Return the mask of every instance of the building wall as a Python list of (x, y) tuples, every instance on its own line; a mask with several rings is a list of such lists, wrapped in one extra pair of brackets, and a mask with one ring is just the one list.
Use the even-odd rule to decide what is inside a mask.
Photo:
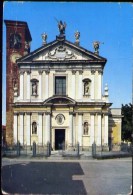
[[(26, 70), (22, 73), (21, 77), (23, 77), (24, 78), (20, 80), (20, 84), (21, 88), (20, 87), (20, 92), (21, 94), (23, 89), (23, 97), (18, 97), (18, 101), (19, 99), (23, 100), (27, 100), (28, 98), (28, 92), (29, 90), (31, 95), (31, 83), (30, 81), (30, 85), (27, 85), (28, 76), (30, 79), (28, 80), (37, 79), (38, 81), (38, 96), (35, 97), (30, 95), (30, 99), (33, 100), (39, 100), (43, 101), (52, 96), (55, 94), (55, 76), (65, 76), (66, 78), (66, 95), (76, 100), (76, 101), (83, 102), (91, 100), (96, 101), (100, 101), (103, 99), (102, 96), (102, 73), (97, 71), (91, 73), (91, 71), (83, 70), (85, 71), (76, 71), (73, 74), (71, 70), (69, 70), (61, 72), (52, 71), (52, 70), (48, 72), (43, 70), (42, 69), (41, 74), (39, 70), (31, 70), (30, 74), (27, 74), (28, 70)], [(90, 79), (89, 92), (86, 96), (84, 93), (84, 84), (83, 80), (86, 79)], [(24, 83), (22, 85), (21, 81), (22, 82)]]

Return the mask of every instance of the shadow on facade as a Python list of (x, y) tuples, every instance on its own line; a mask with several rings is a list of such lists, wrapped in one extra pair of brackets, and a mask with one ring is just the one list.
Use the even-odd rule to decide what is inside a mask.
[(79, 163), (50, 162), (31, 162), (29, 163), (25, 163), (10, 165), (2, 167), (2, 188), (5, 192), (13, 194), (66, 194), (87, 194), (83, 183), (81, 180), (72, 180), (73, 175), (84, 175), (83, 171)]

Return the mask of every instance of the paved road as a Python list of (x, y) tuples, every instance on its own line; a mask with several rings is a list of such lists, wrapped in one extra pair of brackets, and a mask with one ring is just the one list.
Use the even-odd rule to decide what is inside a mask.
[(81, 195), (87, 195), (85, 194), (94, 195), (126, 195), (130, 192), (130, 188), (132, 181), (132, 159), (130, 158), (123, 159), (103, 160), (66, 160), (68, 161), (60, 160), (52, 161), (42, 160), (31, 160), (33, 161), (25, 160), (16, 160), (2, 159), (2, 190), (10, 194), (46, 194)]

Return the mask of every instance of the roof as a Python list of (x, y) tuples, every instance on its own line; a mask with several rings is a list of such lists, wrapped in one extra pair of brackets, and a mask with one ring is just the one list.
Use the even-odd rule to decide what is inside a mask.
[(82, 47), (71, 42), (65, 39), (65, 35), (64, 37), (57, 36), (55, 40), (49, 43), (44, 45), (25, 56), (17, 60), (17, 63), (20, 64), (31, 64), (29, 63), (36, 64), (42, 63), (44, 64), (49, 62), (50, 63), (65, 63), (69, 62), (76, 63), (94, 63), (98, 64), (99, 63), (105, 65), (107, 59)]

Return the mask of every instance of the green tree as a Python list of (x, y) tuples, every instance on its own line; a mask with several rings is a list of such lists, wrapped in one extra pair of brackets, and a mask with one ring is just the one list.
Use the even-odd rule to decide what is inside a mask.
[(122, 123), (122, 140), (125, 141), (123, 140), (128, 141), (132, 141), (133, 125), (133, 106), (130, 102), (129, 104), (128, 104), (123, 105), (122, 103), (122, 116), (123, 114)]

